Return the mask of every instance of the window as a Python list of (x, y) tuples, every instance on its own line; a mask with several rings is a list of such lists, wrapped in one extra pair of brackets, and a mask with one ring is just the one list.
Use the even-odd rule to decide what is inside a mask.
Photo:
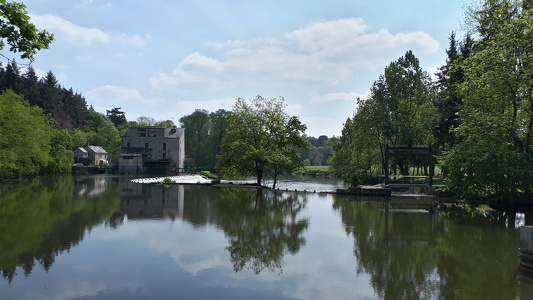
[(158, 135), (155, 133), (148, 133), (147, 136), (150, 137), (155, 137)]
[(146, 133), (137, 133), (137, 136), (140, 137), (146, 137)]
[(166, 143), (163, 143), (163, 150), (166, 150)]
[(166, 153), (163, 153), (163, 154), (162, 158), (165, 159), (166, 157)]
[(145, 143), (145, 148), (149, 148), (149, 143)]
[(127, 147), (131, 147), (131, 143), (129, 142), (127, 142)]

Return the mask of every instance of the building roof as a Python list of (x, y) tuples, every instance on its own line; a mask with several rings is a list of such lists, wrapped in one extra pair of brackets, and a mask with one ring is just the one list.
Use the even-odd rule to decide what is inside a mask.
[(91, 151), (95, 153), (103, 154), (107, 154), (107, 151), (103, 148), (100, 146), (87, 146), (84, 148), (88, 151)]
[(76, 150), (84, 153), (88, 153), (88, 151), (82, 147), (78, 147), (77, 149), (76, 147)]

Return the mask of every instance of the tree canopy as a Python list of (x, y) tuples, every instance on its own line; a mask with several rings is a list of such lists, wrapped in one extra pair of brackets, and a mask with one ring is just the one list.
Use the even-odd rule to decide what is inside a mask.
[[(430, 76), (421, 68), (418, 60), (411, 51), (407, 51), (405, 55), (388, 65), (383, 73), (371, 88), (371, 95), (365, 100), (359, 99), (357, 112), (344, 125), (341, 138), (334, 148), (335, 152), (330, 162), (333, 169), (338, 173), (343, 175), (346, 180), (354, 183), (366, 181), (380, 173), (389, 166), (384, 166), (384, 143), (413, 145), (420, 144), (431, 144), (433, 140), (433, 130), (436, 119), (436, 110), (432, 103), (434, 91)], [(404, 161), (400, 160), (395, 163), (404, 175), (407, 171), (407, 165)]]
[(258, 96), (248, 101), (239, 97), (236, 101), (229, 122), (229, 128), (222, 141), (222, 154), (218, 157), (217, 170), (229, 176), (255, 176), (258, 185), (262, 184), (265, 175), (271, 175), (274, 180), (273, 188), (275, 188), (277, 177), (284, 172), (291, 172), (303, 166), (303, 161), (297, 149), (305, 149), (309, 147), (309, 143), (302, 136), (307, 127), (296, 117), (287, 115), (284, 110), (286, 106), (283, 98), (279, 99), (274, 98), (268, 99)]

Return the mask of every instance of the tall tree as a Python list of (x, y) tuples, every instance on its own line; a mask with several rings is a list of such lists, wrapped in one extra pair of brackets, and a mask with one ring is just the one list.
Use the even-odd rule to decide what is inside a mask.
[[(339, 143), (334, 149), (334, 155), (332, 159), (333, 169), (345, 175), (349, 181), (355, 181), (366, 180), (377, 172), (375, 164), (381, 164), (381, 170), (389, 166), (384, 166), (384, 141), (391, 144), (433, 144), (434, 140), (433, 132), (436, 122), (436, 113), (433, 105), (434, 89), (430, 76), (421, 69), (419, 62), (412, 52), (408, 51), (405, 55), (386, 67), (383, 75), (372, 85), (370, 98), (358, 101), (358, 109), (353, 118), (345, 123), (342, 136)], [(408, 166), (405, 160), (399, 159), (396, 163), (401, 173), (406, 175)], [(376, 157), (380, 157), (380, 161), (376, 162)]]
[[(468, 15), (470, 30), (475, 33), (476, 38), (472, 52), (462, 65), (467, 75), (460, 87), (463, 100), (459, 114), (461, 121), (457, 129), (457, 134), (461, 139), (461, 143), (451, 151), (444, 161), (449, 173), (449, 185), (452, 190), (471, 197), (503, 197), (507, 195), (516, 195), (533, 190), (531, 168), (531, 160), (533, 136), (533, 63), (533, 46), (530, 41), (533, 40), (533, 12), (530, 1), (525, 2), (508, 0), (484, 0), (480, 6), (471, 8)], [(498, 164), (505, 158), (519, 158), (522, 163), (515, 165), (510, 163)], [(476, 152), (475, 157), (463, 154)]]
[(223, 153), (218, 157), (217, 170), (229, 176), (255, 176), (257, 185), (262, 185), (265, 174), (271, 174), (274, 179), (273, 189), (275, 188), (277, 176), (283, 172), (291, 172), (303, 166), (303, 161), (297, 150), (301, 148), (307, 148), (309, 144), (302, 136), (307, 127), (296, 117), (287, 115), (284, 110), (286, 105), (282, 97), (279, 101), (277, 98), (268, 99), (258, 96), (250, 101), (240, 98), (236, 100), (229, 122), (229, 128), (223, 139), (222, 145)]
[(110, 121), (116, 126), (120, 126), (126, 123), (127, 123), (126, 117), (125, 116), (125, 112), (121, 110), (121, 107), (115, 107), (110, 110), (106, 110), (106, 118)]
[(185, 130), (185, 139), (186, 143), (185, 148), (185, 152), (188, 157), (193, 159), (193, 168), (197, 171), (206, 168), (207, 162), (208, 150), (209, 118), (209, 113), (205, 110), (197, 109), (191, 114), (180, 118), (179, 120)]

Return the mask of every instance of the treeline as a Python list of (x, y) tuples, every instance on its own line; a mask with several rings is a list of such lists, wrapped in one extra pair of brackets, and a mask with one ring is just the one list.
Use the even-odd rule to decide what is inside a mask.
[[(129, 126), (180, 126), (186, 128), (186, 167), (188, 171), (215, 170), (217, 157), (221, 152), (220, 145), (228, 127), (228, 120), (233, 112), (222, 109), (212, 112), (200, 109), (179, 119), (180, 125), (170, 120), (158, 121), (150, 117), (143, 116), (134, 121), (128, 121), (125, 112), (119, 107), (110, 108), (105, 115), (94, 111), (81, 94), (61, 86), (51, 70), (41, 79), (30, 65), (22, 71), (14, 61), (4, 66), (0, 64), (0, 90), (5, 91), (0, 96), (0, 159), (0, 177), (6, 177), (40, 173), (70, 173), (73, 160), (72, 149), (88, 145), (100, 145), (109, 152), (111, 163), (117, 163), (119, 156), (121, 136)], [(335, 139), (328, 139), (325, 135), (318, 138), (305, 137), (312, 145), (311, 150), (301, 151), (302, 158), (312, 165), (326, 165), (332, 153), (332, 144)]]
[(359, 99), (356, 113), (346, 121), (339, 143), (334, 148), (334, 155), (331, 161), (334, 170), (342, 174), (345, 179), (354, 183), (368, 181), (383, 173), (384, 168), (390, 168), (391, 173), (409, 174), (409, 167), (421, 163), (406, 157), (395, 158), (388, 166), (384, 164), (384, 144), (432, 145), (439, 159), (448, 189), (468, 198), (510, 199), (531, 194), (533, 187), (533, 46), (533, 1), (483, 0), (478, 6), (469, 8), (466, 15), (467, 35), (459, 40), (452, 31), (445, 65), (438, 70), (436, 83), (432, 81), (428, 73), (421, 69), (418, 60), (411, 51), (386, 67), (384, 73), (373, 83), (370, 96), (366, 99)]

